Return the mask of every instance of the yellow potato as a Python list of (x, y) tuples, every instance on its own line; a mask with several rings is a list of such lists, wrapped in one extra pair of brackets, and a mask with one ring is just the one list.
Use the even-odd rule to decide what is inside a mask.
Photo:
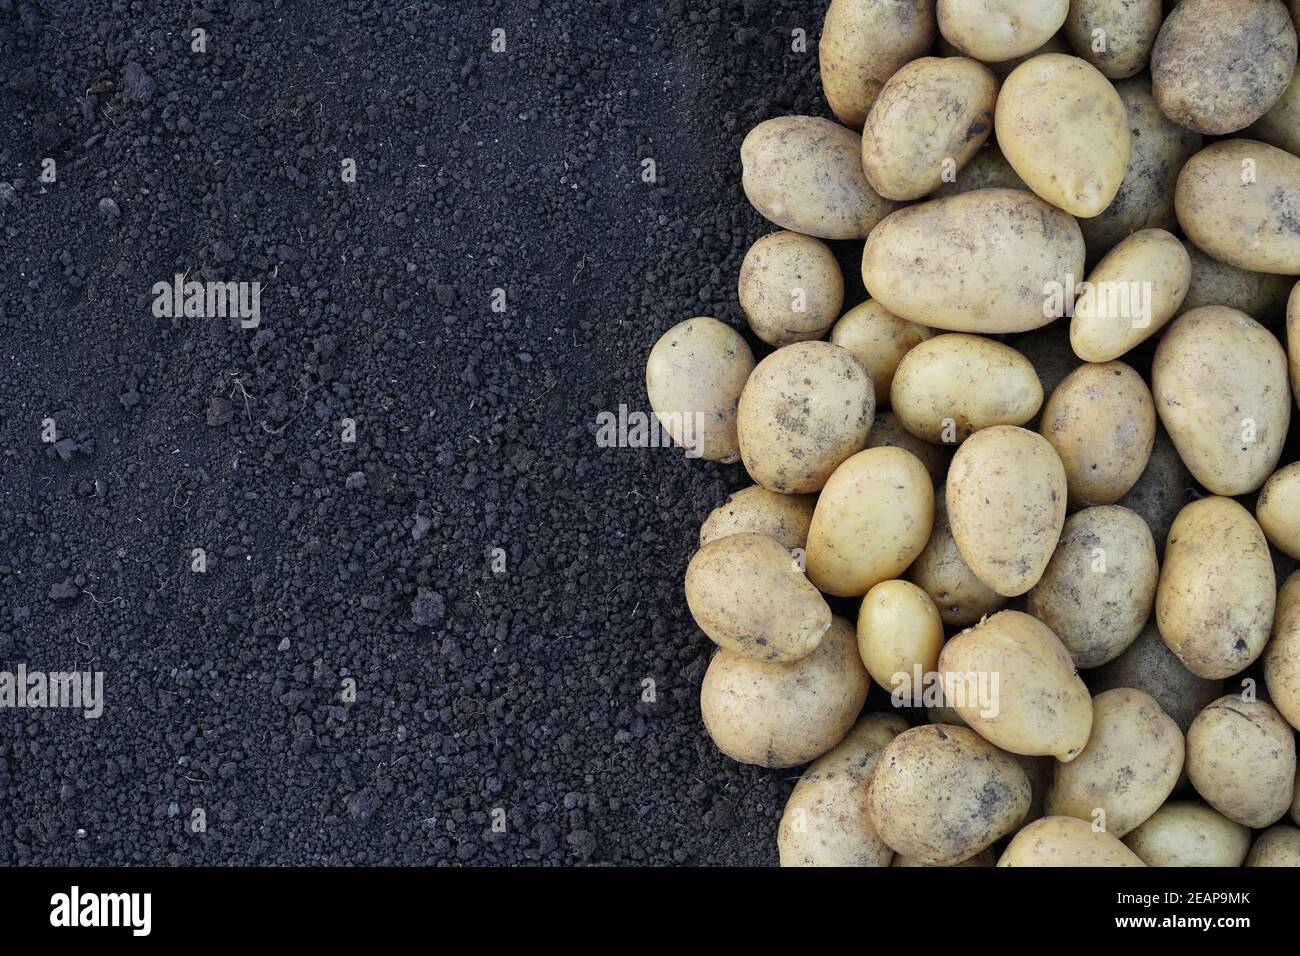
[(861, 129), (870, 109), (886, 80), (908, 61), (927, 54), (936, 34), (934, 6), (926, 0), (832, 0), (825, 16), (818, 52), (823, 91), (833, 112), (845, 126)]
[(898, 364), (909, 350), (935, 335), (930, 329), (894, 315), (874, 300), (867, 300), (844, 313), (835, 324), (831, 332), (830, 341), (852, 352), (871, 373), (878, 407), (889, 403), (890, 387)]
[(966, 55), (985, 62), (999, 62), (1022, 56), (1049, 42), (1065, 22), (1069, 7), (1069, 0), (937, 0), (938, 27), (943, 37)]
[(1034, 822), (1017, 833), (999, 859), (997, 867), (1140, 867), (1146, 865), (1117, 838), (1106, 832), (1094, 830), (1092, 825), (1076, 818), (1048, 816)]
[(1245, 131), (1247, 136), (1267, 143), (1295, 155), (1300, 154), (1300, 74), (1293, 74), (1290, 82), (1283, 94), (1264, 115), (1257, 120)]
[(1076, 219), (1028, 192), (1015, 189), (983, 189), (905, 207), (885, 218), (872, 232), (863, 251), (862, 279), (872, 297), (897, 316), (934, 328), (985, 334), (1016, 332), (1039, 328), (1060, 316), (1047, 313), (1047, 292), (1084, 273), (1084, 244)]
[(947, 512), (945, 487), (940, 486), (936, 492), (934, 526), (927, 545), (908, 570), (908, 577), (925, 591), (935, 603), (944, 624), (951, 627), (965, 627), (998, 610), (1006, 603), (1006, 599), (980, 581), (965, 563), (953, 537)]
[(813, 653), (831, 624), (831, 611), (824, 600), (799, 569), (796, 560), (785, 547), (765, 535), (747, 532), (726, 536), (704, 545), (692, 558), (687, 568), (685, 586), (688, 607), (699, 628), (720, 647), (763, 661), (793, 661)]
[(1271, 639), (1266, 646), (1263, 656), (1265, 681), (1273, 704), (1292, 727), (1300, 728), (1300, 572), (1294, 572), (1286, 581), (1278, 594), (1276, 615)]
[(1202, 679), (1189, 671), (1163, 641), (1154, 622), (1150, 621), (1136, 640), (1117, 658), (1090, 673), (1090, 684), (1097, 693), (1117, 688), (1134, 688), (1150, 694), (1185, 734), (1193, 719), (1206, 707), (1223, 695), (1223, 681)]
[(1075, 51), (1109, 79), (1123, 79), (1139, 73), (1147, 64), (1163, 19), (1162, 0), (1072, 0), (1064, 31)]
[(1243, 270), (1211, 257), (1184, 240), (1184, 246), (1192, 263), (1192, 277), (1188, 292), (1180, 308), (1180, 314), (1205, 306), (1217, 305), (1236, 309), (1249, 315), (1264, 324), (1271, 326), (1274, 320), (1286, 314), (1288, 300), (1294, 280), (1290, 277)]
[(843, 303), (844, 281), (838, 262), (828, 246), (816, 238), (782, 230), (760, 238), (748, 251), (741, 265), (738, 288), (739, 304), (751, 328), (760, 339), (777, 347), (795, 342), (821, 338), (837, 319)]
[(900, 448), (911, 453), (921, 460), (936, 485), (943, 483), (951, 456), (951, 448), (932, 444), (916, 437), (906, 430), (893, 412), (886, 410), (878, 412), (867, 440), (867, 448), (888, 446)]
[(896, 674), (912, 675), (917, 667), (922, 675), (935, 672), (944, 639), (943, 623), (933, 602), (922, 588), (904, 580), (888, 580), (875, 585), (864, 597), (859, 610), (857, 633), (859, 652), (866, 669), (876, 683), (890, 692), (896, 688)]
[(805, 547), (808, 529), (816, 500), (812, 495), (784, 495), (753, 485), (731, 495), (726, 503), (715, 508), (706, 519), (700, 530), (699, 541), (701, 546), (729, 535), (745, 532), (762, 534), (777, 541), (788, 550)]
[(1258, 496), (1256, 504), (1256, 516), (1261, 528), (1272, 545), (1290, 557), (1300, 560), (1300, 461), (1279, 469), (1266, 481)]
[(1230, 820), (1208, 806), (1190, 801), (1170, 801), (1127, 835), (1123, 842), (1149, 867), (1240, 867), (1245, 860), (1251, 846), (1251, 832), (1249, 828)]
[(1275, 823), (1287, 813), (1293, 801), (1297, 766), (1294, 733), (1274, 708), (1263, 701), (1243, 701), (1239, 695), (1228, 695), (1208, 706), (1192, 723), (1186, 738), (1186, 770), (1193, 787), (1211, 806), (1226, 817), (1251, 828), (1261, 829)]
[(752, 351), (739, 333), (714, 318), (696, 317), (674, 326), (657, 341), (647, 360), (646, 379), (648, 397), (657, 419), (676, 443), (705, 459), (730, 463), (739, 459), (739, 447), (736, 432), (736, 413), (740, 395), (755, 365)]
[(1300, 829), (1291, 826), (1279, 825), (1270, 828), (1261, 833), (1252, 846), (1244, 865), (1248, 867), (1300, 867)]
[(933, 526), (933, 487), (928, 473), (919, 459), (900, 448), (884, 447), (864, 450), (847, 460), (834, 472), (819, 496), (809, 530), (806, 554), (808, 579), (825, 593), (840, 596), (861, 596), (878, 583), (899, 576), (925, 546)]
[(1200, 677), (1213, 680), (1230, 677), (1255, 662), (1268, 640), (1276, 602), (1274, 570), (1266, 539), (1248, 510), (1230, 498), (1210, 497), (1194, 501), (1182, 509), (1171, 528), (1156, 596), (1155, 616), (1162, 638), (1188, 669)]

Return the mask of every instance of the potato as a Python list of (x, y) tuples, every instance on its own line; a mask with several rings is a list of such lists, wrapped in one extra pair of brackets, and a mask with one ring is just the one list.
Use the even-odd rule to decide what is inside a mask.
[(1043, 403), (1041, 385), (1031, 363), (1013, 348), (980, 336), (951, 332), (931, 338), (915, 346), (902, 357), (891, 384), (889, 403), (909, 433), (932, 443), (953, 444), (963, 441), (977, 430), (996, 425), (1021, 425), (1033, 418)]
[(1286, 331), (1287, 343), (1290, 350), (1289, 367), (1291, 385), (1296, 401), (1300, 404), (1300, 283), (1296, 284), (1289, 296), (1286, 309)]
[(1228, 818), (1251, 828), (1261, 829), (1274, 823), (1287, 813), (1293, 800), (1297, 765), (1294, 732), (1272, 706), (1262, 701), (1243, 701), (1239, 695), (1227, 695), (1205, 708), (1192, 723), (1186, 738), (1186, 769), (1193, 787), (1215, 809)]
[(1117, 838), (1107, 832), (1094, 830), (1091, 824), (1073, 817), (1047, 816), (1025, 827), (1009, 843), (998, 862), (997, 867), (1140, 867), (1146, 865)]
[(1155, 612), (1157, 625), (1166, 644), (1192, 673), (1207, 679), (1224, 679), (1241, 671), (1258, 657), (1269, 637), (1275, 606), (1275, 573), (1265, 537), (1248, 511), (1231, 498), (1211, 497), (1192, 502), (1182, 509), (1171, 528), (1156, 596)]
[(930, 866), (946, 866), (965, 861), (1010, 832), (1028, 810), (1031, 794), (1029, 782), (1019, 763), (966, 728), (949, 725), (925, 725), (909, 729), (892, 739), (881, 754), (870, 781), (867, 803), (872, 824), (885, 843), (914, 862)]
[(1244, 865), (1248, 867), (1300, 867), (1300, 829), (1289, 826), (1282, 825), (1270, 827), (1258, 836), (1251, 848)]
[(1046, 289), (1083, 274), (1084, 244), (1076, 220), (1028, 192), (1012, 189), (985, 189), (908, 206), (886, 217), (872, 232), (863, 252), (862, 279), (871, 296), (894, 314), (932, 328), (986, 334), (1026, 331), (1046, 325), (1058, 316), (1045, 314)]
[[(1163, 19), (1162, 0), (1072, 0), (1064, 27), (1064, 31), (1076, 53), (1095, 67), (1106, 77), (1113, 80), (1130, 77), (1142, 71), (1148, 61)], [(1102, 41), (1098, 42), (1098, 30)]]
[(935, 190), (978, 152), (993, 130), (993, 115), (999, 84), (991, 69), (971, 59), (959, 57), (922, 57), (903, 66), (886, 83), (872, 107), (863, 129), (863, 168), (870, 186), (884, 198), (902, 201), (918, 199)]
[(914, 584), (903, 580), (888, 580), (875, 585), (862, 600), (857, 623), (857, 637), (860, 656), (869, 674), (878, 685), (892, 692), (896, 687), (895, 675), (904, 674), (911, 678), (917, 668), (922, 675), (935, 672), (944, 639), (943, 623), (934, 604), (925, 591)]
[(964, 562), (952, 534), (947, 512), (945, 487), (939, 487), (935, 496), (934, 526), (929, 541), (909, 569), (908, 577), (924, 590), (934, 602), (945, 625), (952, 627), (966, 627), (1002, 607), (1006, 599), (979, 580)]
[(778, 845), (780, 866), (888, 866), (895, 853), (875, 833), (867, 812), (867, 784), (880, 753), (892, 738), (907, 729), (907, 721), (895, 714), (872, 713), (863, 715), (839, 744), (812, 764), (797, 783), (786, 805), (778, 830)]
[(954, 170), (950, 178), (931, 194), (931, 198), (941, 198), (981, 189), (996, 188), (1018, 189), (1028, 191), (1028, 187), (1022, 181), (991, 139), (959, 170)]
[(740, 397), (737, 413), (737, 432), (742, 460), (750, 476), (763, 487), (782, 493), (806, 493), (820, 490), (837, 466), (863, 448), (872, 425), (875, 411), (874, 391), (869, 372), (849, 351), (826, 342), (804, 342), (778, 349), (757, 365)]
[(1192, 276), (1190, 286), (1180, 309), (1180, 314), (1205, 306), (1216, 305), (1232, 308), (1247, 314), (1268, 326), (1286, 313), (1288, 297), (1294, 280), (1289, 277), (1244, 270), (1210, 257), (1190, 243), (1183, 241), (1192, 264)]
[(1276, 471), (1265, 483), (1258, 496), (1256, 503), (1256, 516), (1259, 524), (1270, 543), (1285, 554), (1296, 559), (1300, 559), (1300, 463), (1293, 463)]
[(702, 546), (687, 567), (685, 586), (688, 607), (700, 630), (721, 647), (762, 661), (787, 662), (805, 657), (816, 649), (831, 623), (831, 612), (823, 598), (800, 571), (792, 554), (777, 541), (759, 533), (745, 532), (723, 537)]
[[(951, 865), (953, 867), (967, 868), (980, 867), (993, 867), (996, 859), (991, 849), (985, 849), (971, 858)], [(925, 867), (930, 865), (920, 863), (901, 855), (895, 855), (891, 866), (900, 867)]]
[(1091, 672), (1089, 676), (1093, 690), (1098, 693), (1117, 688), (1132, 688), (1149, 693), (1185, 734), (1198, 713), (1223, 694), (1223, 681), (1202, 679), (1189, 671), (1163, 641), (1154, 622), (1149, 622), (1135, 641), (1116, 659)]
[(837, 617), (814, 652), (798, 660), (784, 663), (761, 661), (722, 648), (711, 661), (701, 686), (701, 709), (705, 727), (718, 749), (736, 761), (771, 768), (791, 767), (806, 763), (828, 752), (843, 739), (853, 725), (865, 701), (869, 680), (858, 656), (852, 624)]
[(1152, 367), (1152, 390), (1160, 418), (1192, 475), (1213, 494), (1231, 496), (1258, 490), (1277, 467), (1290, 423), (1291, 397), (1287, 382), (1287, 355), (1275, 338), (1261, 325), (1239, 310), (1210, 306), (1189, 312), (1177, 318), (1158, 344)]
[(897, 416), (891, 410), (878, 411), (867, 441), (867, 448), (888, 446), (900, 448), (913, 454), (924, 464), (934, 484), (942, 484), (951, 458), (951, 449), (929, 443), (914, 436), (903, 427)]
[(1175, 211), (1182, 230), (1191, 241), (1210, 256), (1244, 270), (1285, 275), (1300, 275), (1300, 230), (1296, 229), (1297, 203), (1295, 197), (1300, 191), (1300, 157), (1260, 142), (1243, 139), (1217, 141), (1191, 157), (1180, 172), (1175, 191)]
[(908, 61), (927, 54), (937, 33), (933, 3), (924, 0), (832, 0), (824, 20), (818, 53), (823, 91), (833, 112), (845, 126), (860, 130), (883, 84)]
[(998, 62), (1021, 56), (1050, 41), (1064, 23), (1069, 9), (1069, 0), (937, 0), (938, 27), (943, 37), (968, 56), (986, 62)]
[(1004, 82), (996, 104), (995, 125), (998, 144), (1017, 173), (1037, 195), (1074, 216), (1089, 217), (1102, 213), (1117, 195), (1129, 162), (1130, 136), (1125, 106), (1110, 82), (1087, 61), (1063, 54), (1043, 54), (1020, 65)]
[(828, 480), (817, 502), (809, 531), (806, 551), (807, 577), (823, 592), (841, 597), (863, 595), (880, 582), (899, 576), (924, 548), (933, 526), (933, 487), (928, 473), (919, 459), (900, 448), (885, 447), (863, 450), (843, 463)]
[(1039, 580), (1058, 542), (1066, 515), (1066, 479), (1062, 463), (1050, 444), (1040, 435), (1012, 426), (997, 426), (976, 432), (958, 448), (950, 467), (946, 490), (946, 501), (953, 535), (964, 562), (981, 581), (996, 592), (1009, 597), (1025, 593)]
[(731, 495), (726, 503), (715, 508), (708, 516), (700, 529), (699, 542), (701, 546), (729, 535), (746, 532), (762, 534), (775, 540), (788, 550), (805, 547), (808, 529), (814, 509), (815, 499), (812, 495), (784, 495), (753, 485)]
[(1300, 571), (1289, 576), (1278, 594), (1276, 615), (1271, 638), (1263, 654), (1265, 680), (1272, 703), (1292, 727), (1300, 728)]
[(1159, 557), (1163, 558), (1168, 533), (1177, 515), (1188, 502), (1193, 481), (1166, 432), (1157, 426), (1154, 445), (1146, 468), (1137, 482), (1117, 504), (1140, 515), (1151, 530)]
[(696, 317), (678, 324), (664, 334), (651, 350), (646, 367), (646, 384), (649, 401), (657, 419), (676, 443), (688, 449), (688, 453), (710, 460), (731, 463), (739, 458), (736, 424), (737, 405), (742, 391), (755, 366), (752, 351), (741, 335), (723, 323), (711, 317)]
[(1123, 842), (1149, 867), (1240, 867), (1245, 860), (1251, 844), (1251, 833), (1249, 828), (1230, 820), (1209, 807), (1192, 801), (1170, 801), (1127, 835)]
[(1182, 0), (1165, 19), (1152, 50), (1151, 69), (1155, 98), (1161, 110), (1175, 122), (1204, 134), (1219, 135), (1241, 130), (1266, 113), (1288, 87), (1297, 59), (1296, 31), (1287, 10), (1279, 0)]
[(1245, 131), (1248, 137), (1267, 143), (1295, 155), (1300, 154), (1300, 74), (1293, 73), (1291, 81), (1282, 95), (1269, 110)]
[(781, 228), (823, 239), (863, 239), (895, 205), (877, 195), (867, 182), (861, 168), (861, 136), (829, 120), (804, 115), (773, 118), (757, 125), (745, 138), (741, 150), (743, 191), (758, 213)]
[(1180, 241), (1164, 229), (1144, 229), (1123, 240), (1111, 250), (1089, 274), (1083, 291), (1076, 300), (1070, 327), (1070, 342), (1075, 353), (1086, 362), (1105, 363), (1118, 358), (1160, 330), (1176, 314), (1190, 286), (1192, 271), (1191, 259)]
[(1153, 607), (1159, 570), (1154, 541), (1143, 519), (1118, 505), (1085, 508), (1066, 520), (1061, 540), (1041, 579), (1027, 594), (1026, 611), (1047, 625), (1069, 651), (1077, 668), (1094, 668), (1118, 657), (1139, 635)]
[(1092, 725), (1092, 700), (1085, 685), (1078, 676), (1067, 649), (1047, 627), (1033, 617), (1017, 611), (1004, 610), (951, 638), (940, 653), (939, 670), (949, 702), (972, 729), (1005, 751), (1032, 756), (1054, 756), (1062, 762), (1072, 761), (1087, 744)]
[(786, 230), (761, 237), (747, 252), (739, 273), (738, 300), (749, 326), (760, 339), (775, 346), (821, 338), (840, 315), (844, 294), (844, 279), (838, 262), (827, 245), (815, 238)]
[(1039, 430), (1056, 451), (1065, 470), (1068, 494), (1067, 505), (1072, 509), (1116, 502), (1137, 482), (1148, 461), (1154, 443), (1156, 418), (1152, 397), (1143, 379), (1128, 364), (1115, 361), (1084, 365), (1065, 378), (1052, 393), (1044, 408)]
[(870, 372), (874, 387), (877, 407), (888, 404), (891, 384), (898, 364), (909, 350), (935, 335), (930, 329), (898, 317), (873, 300), (868, 300), (847, 311), (833, 326), (829, 341), (851, 351)]

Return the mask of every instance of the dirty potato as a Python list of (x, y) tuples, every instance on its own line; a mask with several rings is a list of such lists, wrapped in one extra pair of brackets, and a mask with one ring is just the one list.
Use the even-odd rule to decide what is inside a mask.
[(1251, 848), (1244, 865), (1248, 867), (1300, 867), (1300, 829), (1290, 826), (1281, 825), (1271, 827), (1259, 835)]
[(1300, 728), (1300, 571), (1289, 576), (1278, 594), (1276, 615), (1271, 639), (1266, 646), (1263, 657), (1265, 681), (1273, 704), (1292, 727)]
[(832, 328), (830, 341), (852, 352), (871, 373), (878, 408), (888, 404), (891, 384), (899, 362), (908, 351), (935, 334), (932, 330), (894, 315), (874, 300), (867, 300), (844, 313)]
[(1032, 823), (1015, 835), (998, 861), (997, 867), (1140, 867), (1146, 864), (1115, 836), (1107, 832), (1094, 830), (1091, 823), (1072, 817), (1049, 816)]
[(935, 5), (929, 0), (832, 0), (825, 16), (818, 52), (822, 88), (832, 111), (845, 126), (860, 130), (882, 86), (905, 63), (928, 53), (936, 35)]
[(1148, 623), (1136, 640), (1117, 658), (1090, 673), (1089, 677), (1093, 690), (1098, 693), (1117, 688), (1133, 688), (1151, 695), (1184, 734), (1200, 711), (1223, 695), (1223, 681), (1200, 678), (1191, 672), (1166, 645), (1153, 621)]
[(700, 529), (699, 542), (701, 546), (728, 535), (746, 532), (762, 534), (777, 541), (788, 550), (804, 548), (815, 502), (814, 496), (780, 494), (755, 485), (736, 492), (709, 514)]
[(1209, 807), (1193, 801), (1169, 801), (1124, 838), (1123, 842), (1149, 867), (1240, 867), (1245, 860), (1251, 845), (1251, 830), (1231, 820)]
[(938, 0), (936, 9), (939, 29), (943, 38), (970, 57), (984, 62), (993, 63), (1023, 56), (1050, 41), (1066, 21), (1070, 0)]
[(1273, 707), (1262, 701), (1244, 701), (1239, 695), (1228, 695), (1211, 704), (1193, 722), (1186, 737), (1186, 769), (1193, 787), (1217, 811), (1235, 822), (1260, 830), (1275, 823), (1287, 813), (1293, 800), (1297, 765), (1294, 732)]
[(1256, 500), (1256, 516), (1259, 524), (1271, 544), (1288, 556), (1300, 560), (1300, 461), (1278, 469), (1265, 483)]
[(739, 304), (750, 327), (760, 339), (775, 346), (821, 338), (840, 315), (844, 293), (844, 281), (838, 262), (828, 246), (816, 238), (782, 230), (760, 238), (748, 251), (741, 265), (738, 287)]
[[(1110, 80), (1124, 79), (1139, 73), (1147, 64), (1163, 19), (1162, 0), (1072, 0), (1063, 31), (1077, 55), (1089, 62)], [(1097, 31), (1101, 31), (1106, 41), (1097, 49)]]

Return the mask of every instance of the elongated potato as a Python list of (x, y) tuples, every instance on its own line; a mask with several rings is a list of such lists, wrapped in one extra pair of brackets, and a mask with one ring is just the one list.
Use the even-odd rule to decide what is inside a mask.
[(1149, 867), (1240, 867), (1245, 860), (1251, 845), (1251, 830), (1231, 820), (1209, 807), (1193, 801), (1170, 801), (1127, 835), (1123, 842)]
[(699, 542), (701, 546), (732, 534), (747, 532), (762, 534), (775, 540), (788, 550), (805, 547), (808, 529), (814, 509), (815, 499), (812, 495), (784, 495), (754, 485), (734, 493), (726, 503), (715, 508), (706, 519), (700, 529)]
[(884, 82), (906, 63), (928, 52), (936, 36), (935, 6), (928, 0), (832, 0), (824, 19), (818, 54), (823, 91), (833, 112), (845, 126), (860, 130)]
[(1064, 31), (1077, 55), (1089, 62), (1110, 80), (1123, 79), (1139, 73), (1147, 64), (1163, 19), (1162, 0), (1073, 0), (1064, 27)]
[(1256, 516), (1261, 528), (1272, 545), (1290, 557), (1300, 560), (1300, 461), (1279, 469), (1266, 481), (1257, 498), (1256, 505)]
[(943, 483), (951, 457), (951, 448), (933, 444), (916, 437), (906, 430), (893, 412), (887, 409), (877, 413), (872, 429), (867, 440), (867, 448), (873, 448), (887, 446), (900, 448), (915, 455), (927, 469), (934, 484), (939, 486)]
[(1300, 572), (1295, 572), (1287, 579), (1279, 593), (1272, 636), (1263, 654), (1265, 681), (1273, 704), (1292, 727), (1300, 728)]
[(1150, 694), (1185, 734), (1193, 719), (1208, 705), (1223, 695), (1223, 681), (1203, 679), (1192, 673), (1164, 643), (1154, 621), (1150, 621), (1136, 640), (1116, 659), (1091, 672), (1089, 676), (1092, 689), (1098, 693), (1117, 688), (1133, 688)]
[(1094, 830), (1091, 824), (1073, 817), (1047, 816), (1029, 825), (1016, 834), (999, 859), (997, 867), (1145, 867), (1141, 859), (1118, 839), (1105, 831)]
[(1208, 256), (1194, 245), (1184, 241), (1184, 246), (1192, 263), (1192, 279), (1187, 293), (1180, 308), (1180, 314), (1205, 306), (1223, 306), (1243, 312), (1270, 328), (1275, 328), (1277, 320), (1286, 314), (1288, 300), (1294, 281), (1291, 277), (1244, 270)]
[(912, 675), (918, 666), (922, 674), (935, 672), (944, 639), (943, 624), (936, 607), (925, 591), (909, 581), (889, 580), (875, 585), (863, 599), (859, 611), (857, 630), (859, 653), (872, 679), (883, 688), (892, 692), (896, 685), (895, 675), (901, 674)]
[(1297, 766), (1294, 732), (1274, 708), (1263, 701), (1243, 701), (1239, 695), (1228, 695), (1208, 706), (1192, 723), (1186, 738), (1186, 769), (1193, 787), (1216, 810), (1230, 819), (1255, 829), (1261, 829), (1275, 823), (1287, 813), (1293, 800)]
[(934, 602), (945, 625), (952, 627), (964, 627), (974, 624), (986, 615), (998, 610), (1006, 603), (1006, 599), (983, 583), (964, 562), (952, 533), (947, 512), (946, 489), (942, 484), (936, 491), (934, 525), (929, 542), (908, 570), (908, 577), (926, 592)]
[(935, 334), (929, 329), (894, 315), (874, 300), (867, 300), (844, 313), (834, 325), (831, 332), (830, 341), (852, 352), (871, 373), (878, 408), (888, 404), (891, 384), (899, 363), (908, 351)]
[(937, 0), (938, 25), (943, 38), (967, 55), (981, 61), (993, 63), (1022, 56), (1049, 42), (1065, 22), (1069, 7), (1069, 0)]
[(837, 319), (843, 303), (844, 285), (841, 269), (831, 249), (817, 238), (781, 230), (760, 238), (747, 252), (739, 273), (738, 297), (741, 308), (750, 327), (761, 340), (778, 347), (796, 342), (821, 338)]
[(1272, 826), (1257, 837), (1244, 864), (1248, 867), (1300, 867), (1300, 829), (1289, 826)]

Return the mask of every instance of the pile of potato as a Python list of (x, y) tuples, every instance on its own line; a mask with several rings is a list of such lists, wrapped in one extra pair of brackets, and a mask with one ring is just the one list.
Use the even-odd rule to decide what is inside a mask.
[[(806, 765), (778, 828), (782, 865), (977, 866), (1300, 866), (1296, 731), (1300, 724), (1300, 573), (1300, 474), (1300, 462), (1283, 464), (1300, 365), (1300, 149), (1295, 0), (1031, 0), (832, 0), (818, 48), (823, 92), (836, 119), (787, 115), (758, 124), (741, 146), (744, 194), (778, 230), (755, 241), (739, 272), (739, 302), (753, 339), (712, 317), (693, 317), (662, 335), (645, 370), (651, 406), (678, 443), (684, 414), (702, 424), (695, 452), (719, 463), (741, 462), (753, 483), (709, 514), (684, 579), (692, 618), (718, 648), (701, 685), (702, 720), (718, 749), (736, 760), (774, 769)], [(842, 261), (859, 252), (867, 301), (847, 307)]]

